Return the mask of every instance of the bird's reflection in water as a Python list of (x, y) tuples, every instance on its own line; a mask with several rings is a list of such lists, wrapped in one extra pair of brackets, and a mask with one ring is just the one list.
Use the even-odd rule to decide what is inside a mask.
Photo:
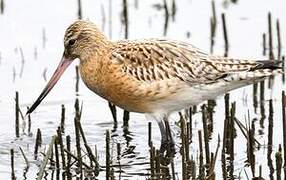
[(129, 148), (130, 143), (133, 139), (133, 137), (132, 139), (133, 135), (131, 131), (129, 131), (129, 126), (123, 126), (123, 136), (125, 140), (127, 148), (128, 146)]
[(112, 136), (114, 145), (112, 145), (116, 151), (116, 154), (114, 159), (116, 159), (113, 163), (114, 172), (118, 175), (115, 176), (122, 178), (121, 177), (131, 173), (133, 175), (138, 173), (139, 172), (133, 170), (134, 166), (140, 166), (142, 169), (142, 165), (144, 165), (148, 162), (145, 162), (146, 159), (141, 157), (143, 152), (137, 149), (137, 151), (136, 152), (137, 142), (134, 141), (136, 134), (131, 131), (130, 130), (128, 124), (124, 123), (121, 127), (118, 123), (114, 123), (111, 136)]
[[(119, 130), (120, 131), (121, 129), (118, 129), (118, 122), (114, 122), (113, 127), (114, 128), (110, 131), (112, 132), (111, 137), (114, 138), (116, 137), (117, 147), (117, 155), (119, 155), (121, 157), (129, 158), (133, 158), (137, 156), (135, 155), (140, 153), (139, 152), (135, 152), (136, 145), (133, 143), (132, 142), (134, 136), (132, 132), (129, 129), (128, 123), (126, 126), (126, 124), (122, 126), (122, 131), (123, 133), (121, 137)], [(118, 146), (120, 147), (118, 150)], [(120, 145), (117, 144), (119, 143)], [(122, 149), (122, 153), (121, 151)]]
[[(123, 126), (123, 136), (125, 140), (126, 144), (126, 148), (122, 154), (122, 157), (134, 158), (136, 157), (136, 152), (134, 151), (136, 147), (135, 145), (130, 145), (131, 141), (133, 140), (133, 136), (134, 136), (130, 130), (129, 132), (129, 126)], [(138, 155), (140, 153), (138, 152), (137, 152)]]

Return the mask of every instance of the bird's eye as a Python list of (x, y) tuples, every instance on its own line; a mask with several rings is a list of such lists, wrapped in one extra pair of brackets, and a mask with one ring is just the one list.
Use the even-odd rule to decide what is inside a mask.
[(76, 40), (75, 39), (71, 39), (70, 41), (69, 39), (68, 45), (71, 46), (75, 44)]

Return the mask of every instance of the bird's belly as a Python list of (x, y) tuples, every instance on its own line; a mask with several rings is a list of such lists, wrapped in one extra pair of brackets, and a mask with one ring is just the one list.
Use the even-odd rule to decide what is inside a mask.
[(230, 90), (237, 88), (242, 86), (243, 85), (231, 86), (230, 86), (224, 82), (216, 82), (218, 83), (208, 84), (204, 84), (191, 86), (186, 84), (181, 86), (182, 87), (175, 92), (177, 93), (170, 94), (170, 95), (156, 101), (152, 101), (148, 102), (148, 107), (154, 112), (152, 113), (159, 112), (168, 113), (176, 111), (196, 105), (206, 100), (214, 99), (218, 96), (223, 94)]
[(183, 88), (175, 93), (172, 94), (164, 98), (153, 101), (151, 101), (147, 102), (149, 107), (152, 112), (153, 113), (158, 112), (169, 113), (174, 111), (178, 111), (182, 109), (187, 108), (191, 106), (196, 105), (210, 98), (210, 93), (201, 89), (197, 88), (193, 88), (189, 86), (184, 88)]

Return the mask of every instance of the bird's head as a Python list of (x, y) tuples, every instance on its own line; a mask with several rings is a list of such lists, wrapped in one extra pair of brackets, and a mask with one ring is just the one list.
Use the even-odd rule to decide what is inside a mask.
[(58, 66), (50, 80), (38, 98), (27, 112), (28, 115), (33, 112), (54, 86), (68, 66), (73, 62), (73, 60), (78, 58), (83, 61), (92, 55), (95, 55), (101, 51), (101, 49), (107, 46), (108, 42), (105, 37), (97, 28), (93, 23), (86, 21), (79, 20), (70, 25), (67, 29), (65, 33), (64, 40), (64, 52), (61, 60)]
[(84, 21), (80, 20), (75, 22), (67, 28), (64, 38), (64, 45), (65, 49), (64, 54), (63, 56), (68, 59), (72, 60), (78, 58), (81, 60), (83, 60), (88, 56), (93, 53), (95, 53), (106, 46), (107, 46), (108, 42), (106, 38), (96, 26), (96, 25), (88, 21)]

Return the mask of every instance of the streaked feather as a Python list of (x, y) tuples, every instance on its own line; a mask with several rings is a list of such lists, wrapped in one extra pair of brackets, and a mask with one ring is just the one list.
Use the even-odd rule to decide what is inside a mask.
[[(147, 81), (149, 82), (174, 78), (179, 79), (192, 85), (197, 84), (206, 84), (213, 83), (221, 79), (228, 81), (232, 79), (237, 81), (240, 77), (232, 78), (234, 74), (238, 75), (242, 73), (241, 79), (245, 79), (247, 77), (246, 73), (260, 69), (272, 69), (278, 67), (276, 63), (272, 61), (260, 61), (236, 59), (210, 55), (191, 45), (190, 44), (172, 40), (152, 39), (147, 40), (136, 40), (132, 41), (128, 40), (116, 42), (112, 52), (113, 58), (120, 64), (122, 64), (122, 71), (140, 81)], [(257, 71), (251, 74), (256, 74), (258, 78), (263, 75), (264, 71)], [(255, 78), (255, 75), (250, 77)]]

